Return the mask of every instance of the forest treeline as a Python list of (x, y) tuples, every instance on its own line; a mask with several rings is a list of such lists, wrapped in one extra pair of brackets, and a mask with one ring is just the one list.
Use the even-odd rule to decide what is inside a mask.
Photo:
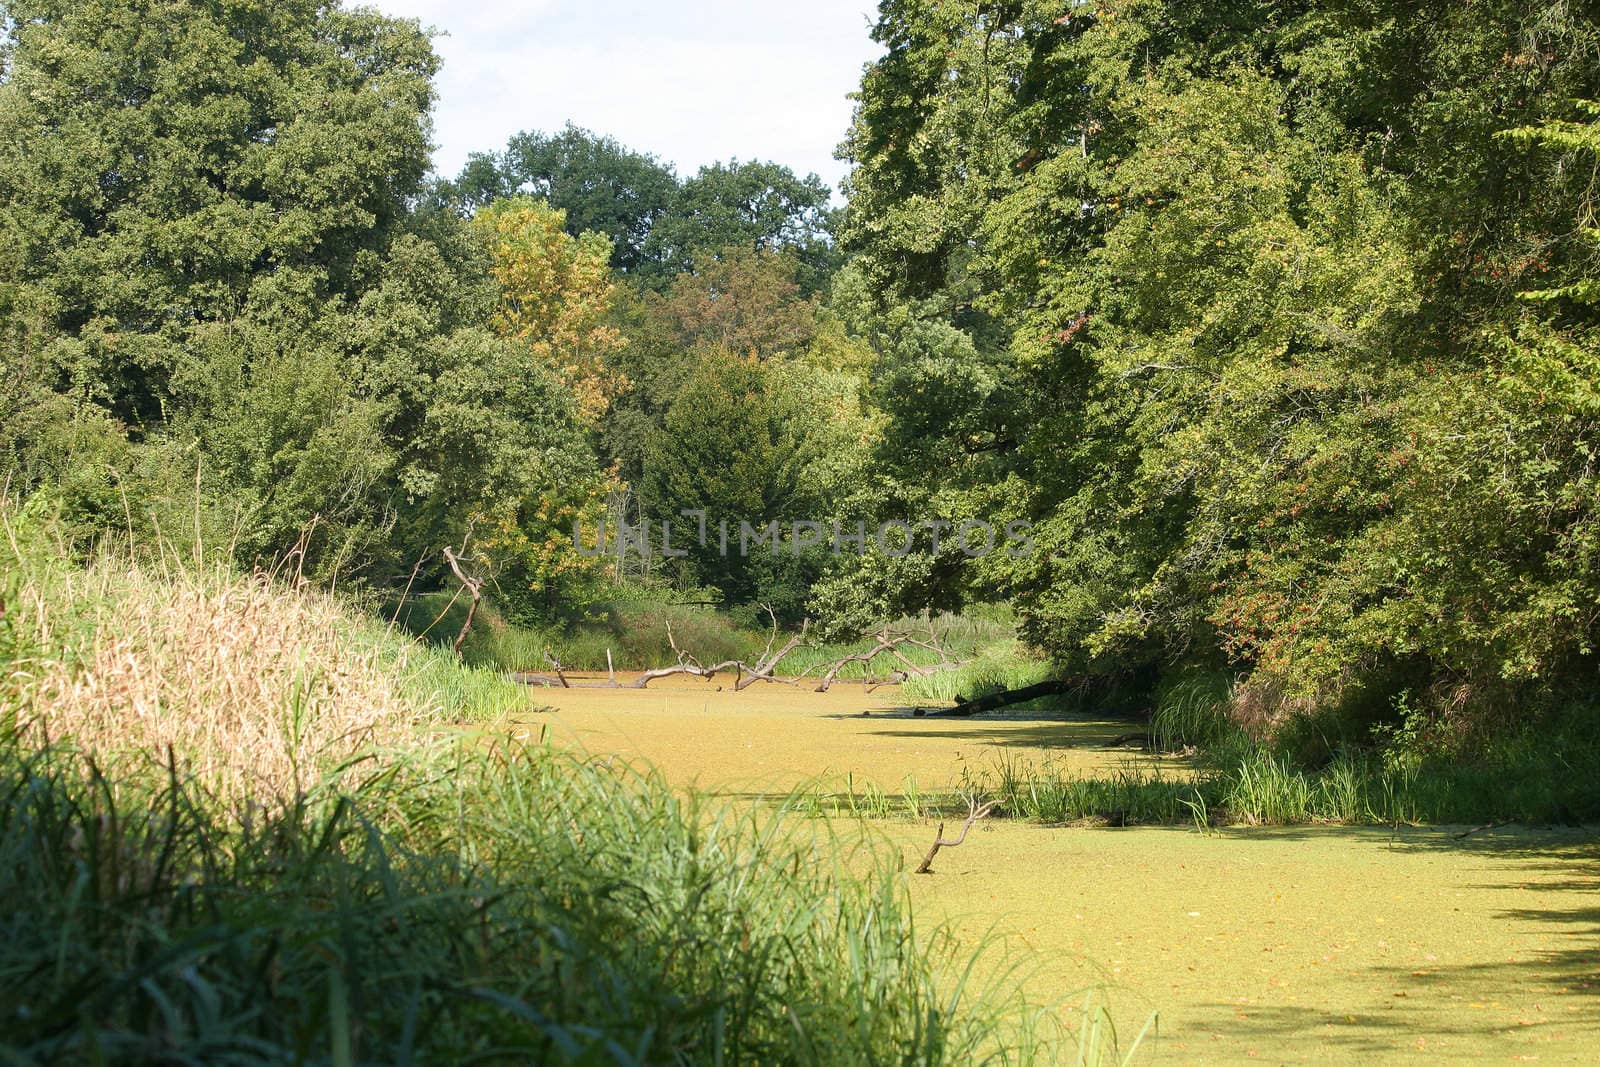
[[(1004, 599), (1061, 673), (1137, 695), (1196, 673), (1234, 678), (1233, 712), (1256, 726), (1330, 712), (1368, 724), (1421, 712), (1427, 730), (1459, 738), (1545, 705), (1591, 699), (1600, 584), (1595, 461), (1600, 385), (1600, 20), (1580, 5), (1521, 2), (1030, 0), (981, 4), (884, 0), (842, 154), (852, 165), (841, 206), (819, 180), (770, 163), (729, 161), (683, 176), (656, 158), (580, 128), (521, 134), (447, 178), (428, 169), (436, 55), (417, 23), (322, 4), (7, 1), (0, 79), (0, 433), (11, 491), (83, 532), (230, 549), (244, 566), (290, 559), (306, 575), (385, 590), (450, 581), (442, 546), (470, 557), (512, 618), (551, 619), (627, 588), (773, 609), (845, 636), (904, 614)], [(679, 519), (684, 509), (732, 519), (923, 523), (909, 555), (782, 551), (732, 559), (694, 543), (684, 558), (623, 561), (576, 552), (572, 525)], [(1035, 552), (970, 557), (940, 531), (968, 521), (1032, 523)]]

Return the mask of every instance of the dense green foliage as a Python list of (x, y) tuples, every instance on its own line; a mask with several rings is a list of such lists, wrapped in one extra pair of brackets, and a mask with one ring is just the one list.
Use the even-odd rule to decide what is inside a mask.
[(727, 249), (794, 253), (807, 267), (805, 279), (811, 288), (821, 287), (834, 260), (831, 237), (830, 190), (814, 175), (800, 177), (779, 164), (754, 161), (711, 164), (681, 182), (670, 166), (608, 138), (570, 125), (556, 136), (530, 131), (513, 136), (502, 153), (476, 153), (455, 180), (439, 184), (440, 196), (475, 206), (519, 195), (537, 196), (566, 213), (572, 235), (595, 231), (613, 240), (613, 266), (647, 283), (658, 286)]
[(611, 263), (620, 271), (636, 271), (651, 262), (645, 247), (654, 224), (670, 207), (678, 194), (678, 182), (672, 170), (652, 157), (629, 150), (610, 137), (597, 136), (570, 125), (558, 135), (545, 135), (533, 130), (513, 137), (502, 154), (475, 154), (458, 177), (440, 190), (446, 196), (477, 207), (519, 195), (536, 196), (565, 213), (571, 234), (600, 233), (612, 241)]
[[(719, 163), (682, 182), (656, 161), (579, 130), (518, 136), (501, 156), (477, 158), (455, 184), (426, 177), (435, 54), (416, 23), (322, 5), (94, 4), (76, 7), (27, 1), (6, 5), (0, 136), (9, 150), (0, 170), (1, 445), (12, 490), (45, 495), (63, 517), (91, 532), (116, 531), (144, 544), (229, 544), (245, 564), (294, 559), (297, 572), (389, 587), (420, 578), (422, 589), (454, 581), (440, 551), (449, 544), (519, 619), (581, 610), (602, 566), (572, 551), (573, 523), (592, 520), (643, 474), (645, 457), (693, 370), (714, 357), (800, 358), (821, 344), (814, 370), (761, 371), (795, 385), (763, 420), (786, 440), (855, 434), (853, 457), (823, 467), (853, 474), (866, 445), (858, 426), (827, 420), (835, 401), (854, 411), (859, 366), (841, 329), (824, 330), (819, 296), (833, 257), (827, 187), (771, 163)], [(748, 517), (761, 521), (782, 503), (759, 493)], [(797, 612), (807, 583), (792, 579), (785, 597)], [(680, 503), (661, 499), (643, 515), (675, 515)], [(803, 398), (820, 406), (788, 427)]]
[(596, 466), (574, 421), (571, 396), (544, 366), (488, 329), (496, 294), (483, 244), (456, 218), (412, 211), (426, 171), (434, 57), (426, 36), (411, 23), (315, 5), (11, 4), (0, 133), (9, 150), (0, 169), (0, 305), (4, 305), (7, 360), (0, 415), (15, 488), (50, 487), (70, 515), (91, 523), (235, 545), (243, 558), (271, 561), (298, 546), (308, 573), (401, 574), (422, 553), (463, 539), (477, 509), (582, 477)]
[[(819, 181), (762, 161), (713, 164), (681, 179), (666, 163), (583, 129), (523, 133), (447, 181), (426, 175), (434, 52), (416, 24), (334, 6), (11, 2), (5, 7), (0, 173), (0, 439), (11, 484), (92, 531), (232, 545), (240, 559), (420, 593), (457, 586), (440, 550), (453, 545), (513, 623), (556, 625), (631, 590), (817, 618), (828, 638), (847, 639), (903, 615), (1008, 599), (1029, 645), (1138, 708), (1189, 669), (1230, 675), (1232, 712), (1261, 732), (1333, 712), (1359, 739), (1421, 706), (1423, 739), (1463, 743), (1533, 708), (1585, 699), (1594, 684), (1600, 545), (1595, 503), (1600, 24), (1576, 5), (1023, 0), (982, 5), (884, 0), (844, 152), (854, 165), (842, 214)], [(727, 556), (684, 510), (715, 524), (820, 523), (829, 544)], [(673, 523), (677, 555), (574, 552), (571, 530), (609, 526)], [(831, 552), (832, 524), (922, 523), (906, 556)], [(1031, 551), (966, 557), (948, 533), (968, 520), (1033, 523)]]
[(966, 568), (956, 583), (1000, 582), (1012, 591), (1027, 633), (1071, 670), (1099, 676), (1156, 671), (1183, 660), (1242, 672), (1235, 710), (1260, 724), (1337, 707), (1360, 719), (1392, 716), (1395, 696), (1411, 688), (1449, 730), (1509, 714), (1531, 696), (1587, 692), (1594, 683), (1600, 537), (1595, 508), (1595, 186), (1600, 24), (1577, 6), (1488, 3), (1024, 2), (978, 6), (890, 1), (875, 31), (886, 53), (866, 74), (848, 150), (856, 161), (844, 244), (880, 302), (887, 439), (909, 441), (906, 467), (938, 470), (929, 492), (950, 517), (1006, 511), (1036, 519), (1040, 551), (1004, 570)]

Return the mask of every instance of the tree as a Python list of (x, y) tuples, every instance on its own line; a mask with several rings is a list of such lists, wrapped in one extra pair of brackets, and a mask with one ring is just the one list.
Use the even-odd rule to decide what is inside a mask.
[(763, 359), (785, 353), (796, 354), (805, 351), (813, 338), (819, 301), (805, 296), (796, 278), (801, 264), (791, 255), (736, 246), (705, 257), (694, 269), (677, 275), (656, 303), (656, 313), (668, 326), (674, 343), (682, 349), (721, 348)]
[(1577, 605), (1600, 592), (1589, 566), (1587, 352), (1592, 343), (1592, 162), (1582, 100), (1594, 99), (1600, 25), (1573, 7), (1534, 12), (1523, 5), (1100, 2), (1071, 6), (1026, 2), (1006, 5), (883, 4), (876, 34), (886, 53), (866, 72), (847, 151), (856, 163), (842, 241), (873, 305), (877, 398), (893, 418), (886, 435), (906, 482), (946, 509), (1000, 508), (1038, 523), (1037, 552), (1008, 566), (973, 564), (966, 574), (1015, 593), (1026, 633), (1072, 670), (1111, 675), (1193, 662), (1240, 673), (1247, 704), (1274, 715), (1357, 707), (1384, 715), (1396, 692), (1447, 688), (1479, 713), (1586, 671), (1597, 620)]
[(670, 209), (678, 194), (678, 182), (671, 168), (651, 156), (627, 149), (614, 139), (570, 125), (556, 135), (527, 130), (512, 137), (503, 153), (473, 155), (454, 184), (456, 193), (469, 205), (484, 206), (496, 200), (522, 195), (543, 199), (565, 216), (568, 233), (575, 238), (587, 233), (602, 234), (611, 240), (611, 265), (621, 272), (635, 272), (646, 264), (644, 245), (655, 222)]
[(810, 293), (820, 288), (833, 269), (832, 220), (827, 208), (831, 193), (816, 175), (799, 178), (788, 168), (774, 163), (740, 162), (707, 165), (683, 183), (669, 210), (657, 220), (646, 243), (646, 252), (658, 275), (666, 277), (704, 265), (707, 258), (731, 249), (773, 253), (789, 252), (802, 264), (801, 285)]
[[(418, 210), (428, 158), (428, 119), (436, 57), (416, 23), (317, 3), (88, 3), (21, 0), (7, 5), (0, 134), (13, 149), (0, 162), (1, 434), (14, 489), (52, 494), (68, 517), (92, 527), (234, 546), (244, 562), (273, 562), (296, 550), (305, 573), (389, 579), (446, 544), (503, 549), (504, 571), (533, 596), (568, 578), (570, 557), (544, 548), (571, 535), (568, 518), (604, 489), (571, 392), (556, 374), (601, 349), (606, 248), (557, 236), (513, 251), (508, 277), (522, 286), (503, 341), (489, 327), (502, 299), (483, 234), (450, 211)], [(518, 272), (525, 259), (547, 269), (535, 278)], [(540, 284), (566, 288), (546, 302)]]
[(20, 0), (7, 6), (12, 28), (5, 85), (4, 132), (13, 149), (0, 164), (0, 229), (8, 250), (5, 284), (26, 289), (45, 314), (63, 385), (139, 427), (159, 420), (188, 335), (212, 322), (271, 304), (276, 293), (296, 287), (315, 299), (348, 298), (364, 285), (370, 265), (397, 233), (427, 165), (426, 115), (436, 61), (425, 35), (412, 23), (303, 3), (215, 8), (186, 4), (56, 3), (51, 0)]
[[(810, 585), (821, 572), (827, 553), (816, 546), (803, 554), (788, 537), (794, 521), (822, 523), (831, 550), (832, 519), (844, 517), (862, 483), (875, 429), (871, 416), (863, 409), (854, 377), (810, 366), (804, 359), (757, 360), (755, 356), (713, 349), (704, 351), (646, 443), (640, 487), (649, 517), (674, 523), (674, 547), (687, 550), (693, 580), (716, 585), (733, 603), (768, 602), (789, 619), (802, 613)], [(708, 529), (704, 545), (699, 542), (697, 520), (680, 516), (681, 509), (705, 512)], [(753, 540), (773, 522), (783, 535), (777, 542)], [(742, 523), (757, 532), (741, 540)], [(726, 548), (718, 524), (727, 522)]]
[(634, 480), (640, 475), (643, 444), (705, 352), (723, 351), (763, 360), (805, 352), (814, 338), (819, 301), (804, 294), (796, 278), (800, 264), (787, 253), (759, 252), (739, 246), (705, 258), (697, 269), (676, 275), (663, 292), (648, 290), (630, 292), (621, 303), (616, 321), (630, 341), (618, 360), (631, 385), (606, 423), (604, 435), (608, 452), (622, 464), (623, 475)]
[[(0, 284), (6, 304), (28, 312), (8, 338), (9, 357), (31, 364), (38, 380), (91, 421), (107, 415), (135, 440), (157, 445), (181, 425), (187, 441), (207, 436), (221, 379), (277, 390), (280, 406), (252, 413), (274, 424), (250, 450), (217, 460), (204, 474), (250, 485), (256, 548), (285, 548), (286, 525), (310, 521), (313, 514), (289, 499), (327, 501), (329, 547), (368, 540), (384, 525), (383, 506), (371, 492), (393, 449), (374, 447), (396, 418), (395, 403), (376, 394), (378, 369), (349, 340), (342, 315), (377, 289), (394, 246), (405, 240), (408, 206), (427, 167), (427, 116), (437, 59), (414, 22), (305, 3), (230, 5), (20, 2), (10, 4), (0, 134), (12, 148), (0, 165)], [(310, 377), (289, 382), (294, 367)]]
[(802, 265), (800, 280), (808, 293), (820, 291), (837, 262), (832, 243), (833, 217), (827, 207), (831, 192), (814, 174), (799, 178), (788, 168), (771, 162), (713, 163), (681, 183), (670, 166), (615, 141), (569, 124), (559, 135), (528, 131), (512, 136), (504, 152), (473, 155), (454, 181), (440, 184), (436, 194), (469, 210), (519, 195), (541, 198), (566, 215), (567, 232), (574, 238), (593, 231), (612, 239), (612, 267), (656, 288), (665, 287), (679, 273), (696, 269), (728, 249), (793, 254)]
[(610, 245), (603, 235), (588, 233), (574, 239), (565, 232), (565, 214), (539, 201), (520, 197), (493, 203), (474, 215), (473, 224), (490, 247), (492, 273), (502, 293), (492, 321), (499, 335), (530, 350), (539, 361), (559, 376), (576, 395), (580, 416), (591, 424), (600, 418), (626, 382), (612, 364), (625, 342), (617, 329), (606, 321), (614, 293), (609, 266)]

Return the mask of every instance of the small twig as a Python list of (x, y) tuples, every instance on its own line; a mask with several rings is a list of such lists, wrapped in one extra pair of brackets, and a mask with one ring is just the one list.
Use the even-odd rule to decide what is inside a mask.
[(869, 694), (882, 686), (903, 683), (906, 679), (905, 671), (894, 670), (882, 679), (875, 680), (869, 679), (865, 681), (865, 692)]
[(921, 874), (932, 874), (931, 863), (941, 847), (956, 847), (963, 843), (969, 830), (976, 821), (986, 816), (999, 805), (999, 801), (990, 801), (979, 808), (975, 798), (969, 797), (969, 813), (958, 836), (953, 840), (943, 839), (944, 822), (940, 822), (937, 827), (935, 840), (914, 873)]
[(701, 667), (699, 661), (691, 654), (685, 652), (677, 646), (670, 621), (665, 625), (667, 639), (679, 665), (684, 666)]

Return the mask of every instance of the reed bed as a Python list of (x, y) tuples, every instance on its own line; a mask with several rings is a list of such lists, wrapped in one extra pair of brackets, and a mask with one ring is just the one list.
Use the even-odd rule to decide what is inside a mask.
[(1054, 1011), (1029, 1007), (1010, 967), (977, 964), (983, 949), (913, 922), (903, 876), (868, 834), (836, 838), (827, 824), (673, 790), (659, 777), (455, 726), (528, 695), (492, 672), (475, 672), (304, 585), (161, 556), (138, 561), (109, 552), (80, 558), (14, 513), (7, 515), (0, 582), (0, 899), (0, 1059), (8, 1063), (556, 1063), (1015, 1064), (1110, 1059), (1104, 1027), (1085, 1026), (1082, 1047)]
[(980, 988), (966, 951), (941, 932), (915, 929), (900, 882), (874, 855), (854, 853), (813, 822), (803, 827), (731, 808), (708, 810), (653, 778), (596, 766), (542, 749), (454, 746), (415, 756), (351, 790), (316, 790), (254, 819), (232, 820), (209, 793), (178, 777), (115, 777), (74, 751), (0, 755), (0, 891), (8, 902), (0, 948), (0, 1050), (8, 1062), (372, 1063), (445, 1062), (916, 1064), (1056, 1062), (1074, 1043), (1043, 1013), (1028, 1011), (1001, 980)]
[(282, 797), (304, 792), (358, 755), (377, 759), (445, 721), (486, 717), (528, 698), (495, 672), (464, 670), (436, 649), (392, 638), (380, 622), (356, 617), (333, 595), (259, 574), (240, 575), (225, 567), (164, 560), (136, 562), (109, 552), (73, 566), (56, 551), (26, 550), (13, 529), (5, 552), (8, 727), (34, 749), (66, 741), (106, 758), (142, 754), (164, 762), (169, 751), (181, 759), (185, 775), (235, 803), (249, 796)]

